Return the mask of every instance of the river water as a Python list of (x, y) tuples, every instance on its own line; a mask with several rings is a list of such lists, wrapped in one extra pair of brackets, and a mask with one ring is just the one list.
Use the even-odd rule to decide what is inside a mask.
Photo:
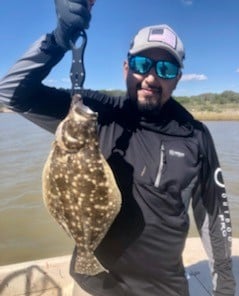
[[(67, 237), (67, 236), (48, 213), (43, 203), (41, 192), (41, 174), (44, 163), (49, 152), (50, 146), (54, 136), (14, 113), (1, 113), (0, 116), (0, 255), (0, 265), (24, 261), (69, 254), (72, 250), (74, 246), (73, 241)], [(239, 156), (238, 150), (239, 146), (239, 122), (206, 122), (213, 136), (223, 172), (230, 204), (234, 236), (239, 237)], [(192, 222), (189, 235), (192, 236), (198, 235), (193, 222)]]

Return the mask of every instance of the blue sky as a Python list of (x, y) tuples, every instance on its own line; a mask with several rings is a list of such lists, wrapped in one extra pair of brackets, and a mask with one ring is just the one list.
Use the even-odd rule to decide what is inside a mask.
[[(225, 90), (239, 91), (239, 0), (150, 0), (146, 1), (140, 0), (97, 0), (92, 13), (92, 20), (90, 28), (87, 32), (88, 36), (88, 42), (85, 54), (86, 79), (84, 87), (95, 89), (125, 89), (122, 68), (123, 62), (126, 56), (131, 39), (139, 29), (145, 26), (165, 23), (171, 26), (179, 35), (183, 41), (186, 51), (185, 66), (183, 70), (183, 76), (174, 94), (178, 96), (183, 95), (194, 95), (209, 92), (219, 93)], [(0, 13), (0, 38), (1, 42), (0, 51), (1, 62), (0, 67), (0, 76), (4, 75), (8, 69), (28, 48), (36, 39), (45, 33), (52, 31), (55, 27), (56, 23), (54, 0), (26, 0), (22, 1), (13, 0), (11, 1), (2, 1)], [(71, 62), (71, 55), (69, 51), (64, 58), (53, 70), (44, 82), (50, 85), (60, 87), (71, 87), (69, 77)]]

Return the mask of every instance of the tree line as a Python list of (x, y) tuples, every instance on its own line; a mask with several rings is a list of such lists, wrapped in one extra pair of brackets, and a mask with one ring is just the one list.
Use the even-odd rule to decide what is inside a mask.
[[(225, 108), (230, 109), (239, 108), (239, 93), (232, 91), (225, 91), (221, 93), (205, 93), (197, 95), (191, 96), (173, 96), (175, 100), (176, 100), (180, 103), (186, 108), (190, 110), (197, 111), (211, 111), (220, 112), (222, 109), (225, 110)], [(119, 90), (103, 90), (101, 91), (109, 95), (116, 96), (123, 96), (125, 95), (125, 91)]]

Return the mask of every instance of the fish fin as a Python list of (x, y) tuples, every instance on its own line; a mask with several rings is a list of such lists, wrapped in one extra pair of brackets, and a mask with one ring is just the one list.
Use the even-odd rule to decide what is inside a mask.
[(92, 276), (99, 274), (99, 273), (107, 271), (98, 260), (95, 256), (94, 253), (87, 252), (87, 254), (81, 255), (77, 255), (74, 268), (75, 272), (81, 274)]
[(67, 223), (64, 221), (62, 219), (60, 224), (58, 220), (57, 221), (66, 233), (71, 239), (74, 239), (73, 235), (71, 233), (68, 228)]
[[(90, 217), (84, 217), (86, 218), (82, 219), (83, 241), (82, 240), (79, 242), (79, 246), (77, 246), (77, 255), (75, 263), (75, 272), (78, 273), (88, 275), (95, 275), (105, 271), (105, 269), (94, 255), (94, 250), (92, 247), (92, 232), (91, 228), (92, 222), (92, 218)], [(84, 248), (82, 248), (82, 243), (84, 244)]]

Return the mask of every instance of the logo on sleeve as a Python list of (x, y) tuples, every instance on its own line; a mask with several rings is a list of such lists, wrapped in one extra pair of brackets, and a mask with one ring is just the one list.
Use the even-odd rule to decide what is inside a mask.
[(224, 188), (225, 188), (225, 187), (222, 176), (222, 170), (221, 168), (217, 168), (214, 173), (214, 178), (215, 182), (219, 187)]

